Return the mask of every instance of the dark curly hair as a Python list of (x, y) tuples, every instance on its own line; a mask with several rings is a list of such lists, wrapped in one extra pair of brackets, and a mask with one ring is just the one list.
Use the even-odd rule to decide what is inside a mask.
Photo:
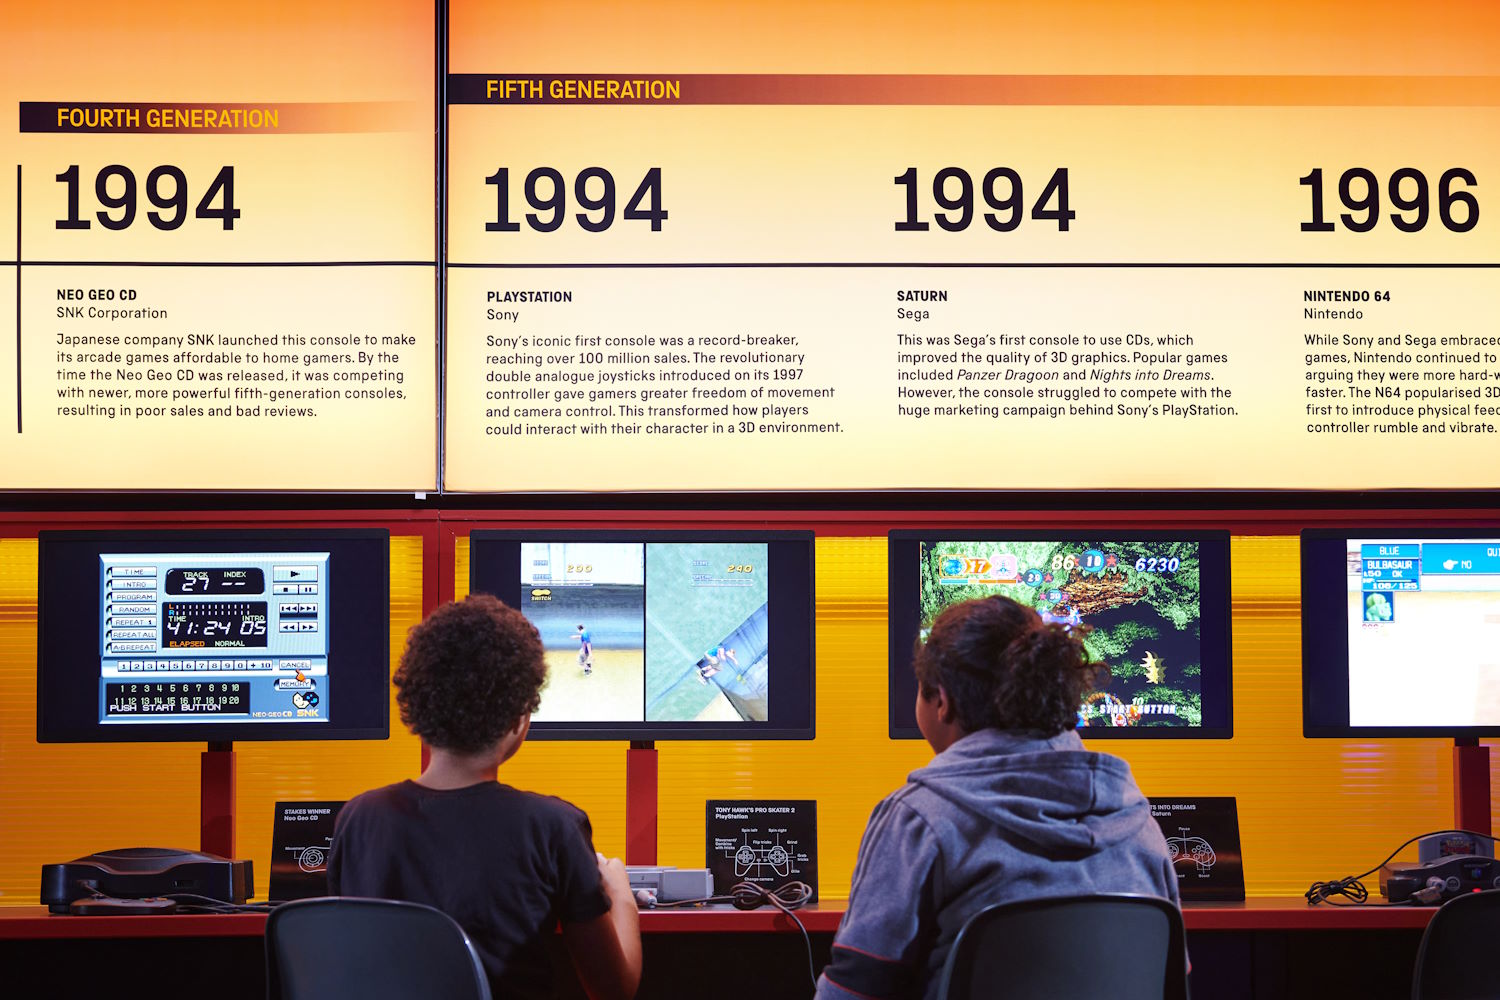
[(521, 613), (488, 594), (472, 594), (463, 600), (442, 605), (412, 630), (394, 678), (401, 720), (431, 746), (470, 755), (491, 746), (516, 726), (524, 714), (536, 711), (547, 674), (543, 646), (535, 628)]
[(966, 733), (988, 728), (1036, 732), (1048, 738), (1075, 727), (1083, 696), (1108, 678), (1108, 667), (1092, 662), (1082, 643), (1083, 627), (1068, 628), (1044, 622), (1036, 611), (1004, 596), (995, 596), (958, 603), (944, 610), (934, 622), (925, 643), (919, 643), (915, 657), (915, 673), (923, 696), (931, 698), (941, 686), (951, 699), (958, 721)]

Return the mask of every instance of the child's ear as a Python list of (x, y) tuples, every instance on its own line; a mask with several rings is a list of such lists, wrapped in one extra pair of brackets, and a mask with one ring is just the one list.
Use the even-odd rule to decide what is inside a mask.
[(945, 688), (939, 685), (937, 689), (937, 699), (936, 703), (939, 719), (945, 725), (953, 723), (956, 719), (956, 711), (954, 703)]

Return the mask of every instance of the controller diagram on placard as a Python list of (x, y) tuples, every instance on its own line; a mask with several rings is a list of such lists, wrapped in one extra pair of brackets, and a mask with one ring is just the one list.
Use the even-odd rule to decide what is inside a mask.
[(1166, 838), (1169, 855), (1174, 865), (1183, 861), (1189, 861), (1196, 865), (1198, 876), (1207, 878), (1217, 859), (1215, 851), (1210, 843), (1202, 837), (1189, 835), (1190, 827), (1179, 827), (1179, 836)]
[(295, 857), (298, 868), (303, 872), (310, 873), (327, 871), (327, 854), (330, 848), (330, 844), (325, 844), (321, 846), (300, 846), (288, 847), (284, 848)]
[[(747, 831), (744, 835), (746, 841), (732, 851), (735, 878), (763, 879), (773, 876), (784, 880), (793, 874), (798, 842), (790, 839), (782, 844), (780, 831), (776, 832), (774, 842), (762, 837), (754, 837)], [(726, 857), (731, 856), (726, 850)]]

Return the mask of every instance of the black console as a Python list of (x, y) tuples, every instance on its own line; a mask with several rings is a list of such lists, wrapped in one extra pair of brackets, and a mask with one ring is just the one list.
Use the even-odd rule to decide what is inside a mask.
[[(1493, 858), (1471, 855), (1458, 855), (1442, 858), (1423, 864), (1406, 866), (1389, 865), (1381, 869), (1381, 892), (1392, 903), (1421, 902), (1437, 903), (1475, 891), (1500, 889), (1500, 863)], [(1435, 890), (1425, 899), (1415, 894), (1428, 889)]]
[(233, 861), (210, 854), (162, 848), (128, 848), (99, 853), (65, 863), (43, 865), (41, 879), (41, 901), (54, 913), (68, 913), (73, 902), (99, 896), (135, 900), (179, 894), (191, 894), (233, 904), (243, 903), (254, 894), (252, 862), (248, 860)]

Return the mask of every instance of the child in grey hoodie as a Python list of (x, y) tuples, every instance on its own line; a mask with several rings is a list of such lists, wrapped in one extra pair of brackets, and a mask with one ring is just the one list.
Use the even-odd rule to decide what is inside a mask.
[(848, 908), (834, 941), (831, 961), (818, 983), (817, 1000), (935, 999), (941, 970), (958, 931), (973, 914), (992, 904), (1038, 897), (1123, 892), (1161, 896), (1178, 903), (1177, 878), (1163, 837), (1125, 760), (1085, 750), (1076, 731), (1078, 707), (1107, 668), (1089, 661), (1077, 630), (1043, 622), (1036, 612), (1003, 596), (955, 604), (940, 615), (916, 657), (918, 725), (937, 756), (874, 809), (859, 849)]

